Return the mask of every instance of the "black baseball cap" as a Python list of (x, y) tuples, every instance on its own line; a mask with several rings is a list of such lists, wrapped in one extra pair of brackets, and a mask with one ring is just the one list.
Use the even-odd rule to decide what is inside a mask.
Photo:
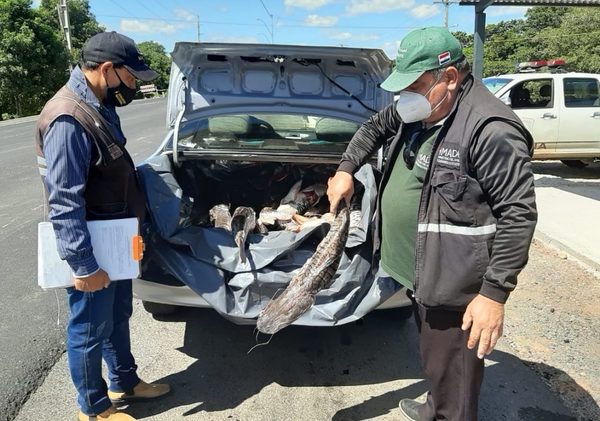
[(130, 38), (114, 31), (99, 33), (91, 37), (85, 44), (82, 50), (81, 54), (83, 61), (90, 61), (98, 63), (103, 63), (109, 61), (118, 66), (124, 66), (138, 79), (142, 81), (150, 81), (158, 77), (158, 73), (148, 67), (142, 55), (139, 51), (134, 41)]

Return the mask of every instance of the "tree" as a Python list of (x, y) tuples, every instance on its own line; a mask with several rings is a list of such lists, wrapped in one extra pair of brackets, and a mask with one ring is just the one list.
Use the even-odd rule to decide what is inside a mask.
[(473, 48), (474, 38), (472, 34), (468, 34), (462, 31), (456, 31), (451, 33), (457, 38), (461, 45), (465, 56), (471, 64), (473, 60)]
[(486, 41), (484, 51), (484, 76), (488, 76), (497, 74), (514, 72), (518, 62), (529, 60), (530, 50), (530, 46), (527, 38), (524, 34), (526, 30), (523, 20), (511, 20), (509, 21), (502, 21), (496, 24), (491, 24), (486, 27)]
[(148, 65), (154, 70), (159, 73), (159, 77), (153, 82), (159, 90), (167, 89), (169, 81), (171, 63), (171, 59), (166, 53), (164, 47), (160, 44), (154, 41), (146, 41), (138, 44), (139, 49)]
[(550, 29), (544, 32), (544, 38), (540, 37), (549, 58), (562, 58), (566, 60), (569, 68), (574, 71), (600, 73), (600, 10), (590, 7), (584, 8), (572, 8), (563, 18), (560, 27)]
[(556, 28), (560, 26), (565, 15), (569, 12), (569, 8), (565, 7), (531, 7), (525, 14), (526, 21), (525, 22), (526, 29), (534, 35), (549, 28)]
[(67, 76), (68, 56), (65, 48), (53, 28), (49, 27), (42, 16), (31, 8), (31, 0), (0, 0), (0, 103), (3, 111), (16, 116), (31, 115), (39, 111), (43, 102), (65, 82)]
[(460, 42), (463, 49), (468, 48), (473, 46), (473, 39), (474, 39), (473, 35), (462, 31), (456, 31), (452, 33), (455, 38)]

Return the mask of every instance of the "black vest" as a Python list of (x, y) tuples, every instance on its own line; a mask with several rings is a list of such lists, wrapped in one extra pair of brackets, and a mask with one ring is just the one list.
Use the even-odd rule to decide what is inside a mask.
[(138, 217), (141, 223), (145, 216), (145, 198), (137, 179), (135, 166), (130, 156), (124, 147), (114, 139), (108, 123), (96, 108), (88, 104), (65, 85), (55, 95), (45, 106), (41, 113), (37, 122), (36, 135), (36, 152), (39, 158), (38, 162), (44, 165), (43, 140), (48, 128), (53, 121), (60, 116), (67, 115), (72, 117), (79, 122), (92, 141), (99, 154), (99, 160), (90, 164), (85, 191), (86, 213), (87, 220), (110, 219), (115, 219), (127, 217)]
[[(429, 167), (425, 177), (418, 213), (418, 230), (416, 240), (415, 265), (415, 298), (426, 306), (462, 309), (479, 293), (489, 263), (491, 245), (494, 240), (497, 221), (493, 214), (489, 203), (471, 167), (470, 154), (484, 127), (492, 121), (501, 121), (514, 127), (521, 132), (529, 147), (531, 156), (533, 145), (532, 137), (512, 110), (492, 95), (480, 81), (468, 76), (464, 81), (454, 107), (446, 119), (434, 143)], [(384, 189), (394, 164), (404, 166), (403, 162), (395, 163), (402, 145), (403, 133), (399, 133), (391, 144), (388, 154), (388, 164), (384, 170), (380, 191)], [(376, 224), (375, 245), (379, 246), (380, 225), (378, 220)], [(401, 127), (402, 132), (412, 130), (412, 123)]]

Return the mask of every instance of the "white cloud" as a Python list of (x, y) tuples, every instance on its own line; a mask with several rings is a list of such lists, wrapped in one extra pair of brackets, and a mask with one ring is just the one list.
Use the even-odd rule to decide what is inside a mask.
[(393, 59), (396, 57), (399, 46), (401, 41), (399, 40), (395, 40), (397, 41), (388, 42), (384, 43), (381, 49), (383, 49), (387, 56)]
[(496, 6), (492, 7), (488, 7), (486, 10), (486, 16), (500, 16), (520, 14), (524, 15), (530, 7), (522, 6)]
[(181, 19), (189, 21), (194, 21), (196, 20), (196, 16), (190, 12), (184, 9), (178, 8), (177, 7), (174, 11), (175, 15), (180, 19)]
[(145, 20), (143, 21), (131, 19), (122, 19), (120, 23), (120, 30), (125, 32), (144, 33), (158, 32), (161, 33), (173, 33), (181, 29), (185, 25), (175, 25), (164, 21), (156, 20)]
[(306, 24), (310, 26), (332, 26), (336, 24), (339, 19), (335, 16), (321, 16), (314, 14), (310, 14), (312, 15), (308, 15), (304, 22)]
[(382, 13), (394, 10), (411, 8), (415, 4), (415, 0), (351, 0), (350, 4), (346, 6), (346, 12), (351, 15), (354, 15), (368, 13)]
[(332, 40), (333, 39), (340, 40), (347, 40), (351, 38), (352, 38), (352, 34), (349, 32), (338, 32), (331, 35)]
[(319, 8), (331, 2), (333, 0), (285, 0), (284, 3), (286, 7), (295, 7), (307, 9), (312, 10)]
[(430, 5), (424, 4), (413, 8), (410, 12), (412, 16), (418, 19), (426, 19), (437, 15), (440, 11), (438, 5)]
[(40, 6), (41, 2), (41, 0), (33, 0), (32, 5), (33, 8), (38, 8)]

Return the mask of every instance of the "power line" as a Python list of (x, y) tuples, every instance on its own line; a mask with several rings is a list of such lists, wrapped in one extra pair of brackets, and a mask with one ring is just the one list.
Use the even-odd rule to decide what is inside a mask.
[(169, 9), (165, 6), (158, 0), (154, 0), (156, 3), (157, 4), (166, 11), (167, 11), (170, 15), (173, 11)]
[(460, 1), (450, 0), (438, 0), (440, 1), (435, 1), (432, 3), (437, 4), (443, 4), (444, 6), (444, 25), (447, 29), (448, 27), (448, 18), (449, 6), (452, 4), (458, 4), (459, 2)]
[[(486, 39), (484, 44), (503, 44), (524, 45), (532, 42), (537, 38), (533, 37), (532, 38), (522, 39), (500, 39), (496, 40), (492, 39)], [(594, 35), (600, 35), (600, 31), (587, 31), (589, 32), (577, 33), (567, 33), (559, 35), (542, 35), (541, 38), (546, 39), (562, 39), (570, 37), (576, 37)], [(520, 35), (518, 38), (522, 38)]]
[[(350, 25), (314, 26), (316, 25), (302, 24), (288, 24), (282, 23), (280, 27), (296, 27), (305, 28), (328, 29), (371, 29), (394, 30), (407, 30), (420, 28), (423, 26), (372, 26)], [(249, 23), (225, 21), (207, 21), (203, 20), (202, 24), (222, 25), (239, 26), (262, 26), (262, 24)], [(98, 16), (127, 19), (150, 20), (157, 20), (156, 18), (152, 18), (135, 16), (109, 15), (105, 14), (98, 14)], [(160, 18), (161, 21), (170, 22), (182, 22), (191, 23), (191, 21), (186, 19), (164, 18)]]
[(188, 6), (186, 4), (185, 6), (178, 2), (180, 1), (177, 0), (172, 0), (170, 1), (176, 3), (176, 7), (177, 6), (182, 9), (186, 11), (191, 13), (192, 14)]
[(134, 0), (139, 4), (146, 10), (151, 14), (158, 17), (160, 19), (162, 19), (162, 17), (155, 12), (149, 9), (143, 2), (139, 0)]
[[(100, 16), (107, 17), (125, 19), (150, 20), (154, 21), (159, 20), (159, 19), (152, 17), (152, 18), (136, 16), (132, 16), (112, 15), (102, 14), (98, 14), (95, 16)], [(176, 19), (172, 18), (170, 19), (161, 17), (160, 19), (161, 21), (170, 22), (183, 22), (190, 23), (190, 21), (186, 19)]]
[(132, 13), (128, 10), (126, 9), (120, 4), (114, 0), (110, 0), (110, 1), (126, 13), (131, 15)]
[(266, 23), (261, 19), (257, 18), (258, 21), (262, 22), (270, 33), (271, 37), (271, 42), (273, 45), (274, 41), (274, 30), (273, 19), (274, 19), (273, 15), (266, 6), (263, 1), (264, 0), (259, 0), (265, 10), (267, 14), (270, 18), (270, 30)]

